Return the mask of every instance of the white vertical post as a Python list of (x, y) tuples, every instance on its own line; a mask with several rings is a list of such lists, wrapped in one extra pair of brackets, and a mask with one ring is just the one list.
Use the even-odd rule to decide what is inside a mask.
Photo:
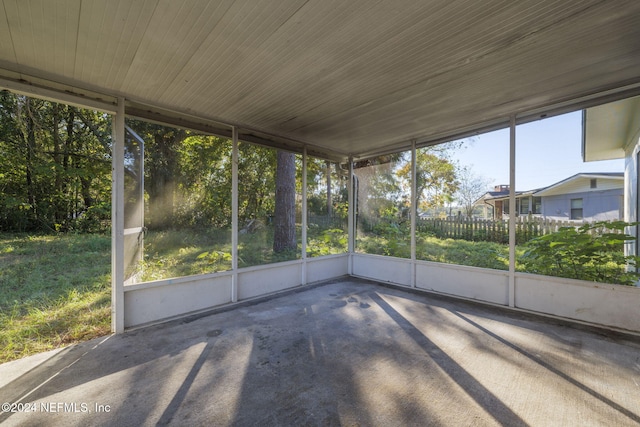
[(411, 150), (411, 186), (410, 205), (411, 249), (411, 287), (416, 287), (416, 229), (417, 211), (416, 198), (417, 186), (416, 184), (417, 174), (416, 143), (413, 139)]
[(115, 122), (113, 127), (112, 150), (112, 236), (111, 283), (112, 287), (111, 318), (111, 328), (113, 333), (124, 333), (124, 206), (124, 154), (125, 132), (125, 115), (124, 98), (117, 98), (117, 111), (114, 117)]
[(139, 224), (142, 229), (140, 232), (137, 263), (141, 263), (144, 259), (144, 252), (145, 244), (144, 240), (145, 234), (145, 144), (143, 139), (139, 142), (140, 158), (140, 167), (138, 172), (140, 176), (139, 179), (140, 190), (139, 195), (139, 206), (138, 208), (140, 212)]
[(510, 160), (509, 215), (509, 302), (509, 307), (515, 307), (515, 268), (516, 254), (515, 250), (516, 242), (516, 200), (515, 196), (516, 176), (516, 119), (514, 114), (510, 119)]
[(353, 256), (355, 248), (355, 206), (354, 183), (353, 158), (349, 156), (348, 163), (349, 178), (348, 199), (348, 252), (349, 256), (348, 263), (348, 274), (353, 274)]
[(301, 255), (303, 263), (302, 264), (302, 276), (301, 285), (307, 285), (307, 212), (307, 148), (303, 146), (302, 169), (302, 209), (301, 228), (302, 240), (301, 249), (302, 253)]
[(238, 229), (238, 173), (238, 129), (234, 126), (232, 129), (232, 231), (231, 229), (232, 237), (231, 247), (232, 263), (232, 276), (231, 299), (232, 302), (237, 302), (238, 298)]

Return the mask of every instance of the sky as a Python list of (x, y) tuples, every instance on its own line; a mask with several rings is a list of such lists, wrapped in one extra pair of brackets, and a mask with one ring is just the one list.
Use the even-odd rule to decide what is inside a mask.
[[(570, 113), (517, 126), (516, 131), (516, 191), (523, 191), (546, 187), (581, 172), (624, 172), (624, 159), (583, 163), (581, 155), (582, 133), (582, 111)], [(486, 179), (490, 185), (509, 184), (509, 128), (477, 136), (466, 142), (461, 149), (456, 151), (454, 157), (460, 165), (469, 167), (476, 176)]]

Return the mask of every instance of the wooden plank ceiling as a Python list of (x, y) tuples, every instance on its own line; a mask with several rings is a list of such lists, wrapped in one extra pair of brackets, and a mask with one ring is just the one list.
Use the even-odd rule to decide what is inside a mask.
[(4, 0), (0, 15), (0, 77), (67, 90), (76, 93), (126, 97), (132, 111), (149, 111), (167, 116), (184, 114), (202, 120), (239, 126), (249, 133), (260, 134), (267, 140), (303, 143), (336, 155), (355, 157), (409, 146), (411, 140), (430, 141), (484, 127), (505, 124), (510, 114), (526, 115), (608, 91), (635, 89), (640, 85), (640, 1), (563, 0), (518, 1), (506, 0), (461, 1), (283, 0), (188, 0)]

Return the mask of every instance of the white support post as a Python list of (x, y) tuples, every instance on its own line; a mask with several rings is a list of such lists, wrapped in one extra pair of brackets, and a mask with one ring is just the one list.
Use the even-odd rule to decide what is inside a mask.
[(516, 120), (515, 116), (511, 116), (510, 121), (510, 160), (509, 215), (509, 302), (509, 307), (515, 307), (515, 269), (516, 253), (515, 249), (516, 243), (516, 200), (515, 196), (516, 176)]
[(348, 252), (349, 256), (348, 265), (348, 274), (353, 274), (353, 256), (355, 249), (355, 208), (354, 181), (353, 162), (353, 158), (349, 156), (348, 163), (349, 178), (348, 199)]
[(238, 298), (238, 234), (239, 230), (238, 223), (238, 212), (239, 214), (238, 204), (238, 131), (237, 127), (233, 127), (232, 132), (232, 231), (231, 229), (232, 237), (231, 247), (232, 263), (232, 276), (231, 299), (232, 302), (237, 302)]
[(301, 284), (306, 286), (307, 282), (307, 214), (308, 216), (307, 207), (307, 148), (303, 146), (302, 169), (302, 202), (301, 237), (302, 241), (301, 248), (302, 253), (301, 255), (303, 263), (302, 264), (302, 273)]
[(142, 229), (139, 239), (138, 257), (136, 261), (139, 265), (144, 261), (145, 235), (145, 170), (145, 146), (144, 139), (140, 138), (139, 144), (140, 156), (139, 183), (140, 189), (139, 196), (139, 224)]
[(410, 205), (411, 249), (411, 287), (416, 287), (416, 232), (417, 210), (416, 200), (417, 192), (416, 178), (417, 176), (416, 141), (413, 139), (411, 150), (411, 188)]
[(125, 98), (118, 98), (117, 112), (114, 117), (112, 152), (112, 235), (111, 284), (112, 288), (111, 315), (111, 328), (113, 333), (124, 333), (124, 216), (124, 153), (125, 131)]

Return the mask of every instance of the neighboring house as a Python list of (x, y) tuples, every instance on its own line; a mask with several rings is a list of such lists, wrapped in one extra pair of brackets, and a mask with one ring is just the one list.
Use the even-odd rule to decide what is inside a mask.
[(500, 185), (494, 187), (494, 190), (486, 193), (474, 202), (474, 206), (478, 206), (481, 207), (483, 212), (482, 217), (485, 218), (500, 218), (505, 210), (504, 201), (504, 197), (507, 196), (507, 203), (508, 205), (509, 185)]
[[(547, 219), (588, 221), (615, 220), (623, 218), (624, 173), (580, 173), (544, 188), (526, 191), (517, 191), (515, 195), (516, 201), (516, 215), (531, 215)], [(488, 192), (475, 202), (492, 208), (494, 219), (501, 219), (509, 216), (510, 212), (509, 203), (509, 191), (508, 186), (499, 186), (492, 192)]]

